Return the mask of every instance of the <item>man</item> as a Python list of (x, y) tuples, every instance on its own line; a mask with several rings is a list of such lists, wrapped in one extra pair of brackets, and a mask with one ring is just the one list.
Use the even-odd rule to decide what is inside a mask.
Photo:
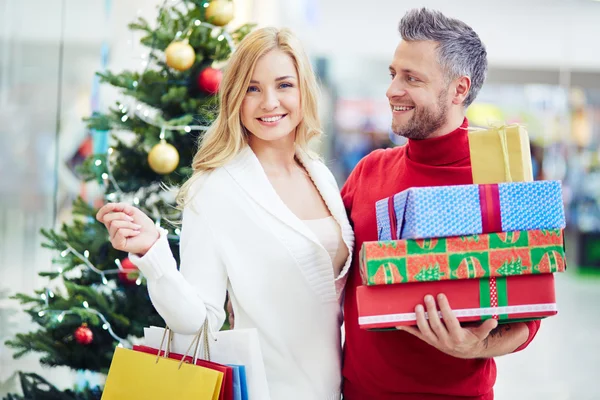
[[(355, 288), (361, 284), (358, 263), (358, 254), (363, 242), (377, 240), (375, 202), (411, 187), (468, 184), (472, 182), (465, 110), (473, 102), (485, 79), (487, 68), (487, 53), (478, 35), (467, 24), (434, 11), (421, 9), (408, 12), (401, 21), (399, 28), (402, 40), (397, 47), (390, 68), (391, 82), (387, 94), (393, 114), (392, 130), (395, 134), (408, 138), (408, 145), (386, 150), (377, 150), (361, 160), (342, 189), (342, 196), (355, 230), (356, 241), (353, 268), (347, 285), (345, 303), (344, 400), (414, 400), (455, 399), (492, 400), (496, 369), (493, 358), (523, 349), (531, 342), (539, 327), (539, 322), (515, 323), (497, 326), (496, 320), (488, 320), (479, 325), (461, 326), (451, 310), (451, 306), (443, 295), (436, 297), (426, 296), (422, 304), (416, 307), (418, 325), (393, 331), (376, 332), (359, 329)], [(437, 317), (436, 306), (442, 311), (443, 319)], [(431, 318), (425, 319), (425, 310)]]

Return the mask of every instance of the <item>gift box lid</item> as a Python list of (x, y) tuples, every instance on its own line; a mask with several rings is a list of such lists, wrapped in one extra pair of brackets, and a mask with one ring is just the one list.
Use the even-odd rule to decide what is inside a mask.
[(504, 232), (537, 229), (561, 229), (565, 227), (565, 219), (561, 185), (561, 181), (536, 181), (534, 182), (519, 182), (484, 185), (462, 185), (410, 188), (386, 199), (379, 200), (376, 204), (376, 211), (378, 230), (379, 240), (404, 239), (417, 239), (455, 236), (496, 232)]

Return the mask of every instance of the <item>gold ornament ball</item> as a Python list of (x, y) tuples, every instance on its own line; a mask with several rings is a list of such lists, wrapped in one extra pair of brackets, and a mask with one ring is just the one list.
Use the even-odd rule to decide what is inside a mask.
[(148, 162), (152, 170), (159, 174), (168, 174), (174, 171), (177, 167), (179, 163), (179, 155), (177, 149), (169, 143), (161, 142), (154, 146), (148, 154)]
[(206, 9), (205, 14), (207, 21), (212, 24), (218, 26), (224, 26), (228, 24), (234, 17), (234, 5), (232, 1), (222, 0), (215, 0), (209, 3)]
[(189, 69), (194, 64), (196, 55), (193, 47), (189, 44), (187, 40), (182, 41), (176, 41), (171, 43), (165, 50), (166, 60), (168, 66), (175, 69), (179, 71), (185, 71)]

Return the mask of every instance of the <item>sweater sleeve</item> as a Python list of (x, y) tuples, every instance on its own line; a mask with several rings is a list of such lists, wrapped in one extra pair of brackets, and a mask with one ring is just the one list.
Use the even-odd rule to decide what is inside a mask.
[(224, 305), (227, 285), (227, 275), (225, 266), (220, 255), (219, 249), (209, 225), (199, 212), (200, 207), (192, 205), (185, 208), (183, 212), (180, 246), (181, 265), (179, 271), (169, 246), (165, 230), (161, 229), (160, 238), (142, 258), (130, 253), (130, 259), (146, 277), (150, 298), (156, 310), (174, 332), (184, 334), (196, 334), (208, 317), (210, 329), (215, 331), (220, 329), (225, 319)]
[(348, 215), (351, 214), (354, 195), (359, 185), (366, 160), (368, 155), (360, 160), (351, 173), (347, 179), (341, 190), (342, 199)]
[(528, 338), (525, 343), (518, 347), (514, 352), (518, 352), (524, 349), (532, 342), (538, 331), (540, 327), (542, 321), (536, 320), (533, 321), (527, 321), (526, 324), (529, 330), (529, 333)]

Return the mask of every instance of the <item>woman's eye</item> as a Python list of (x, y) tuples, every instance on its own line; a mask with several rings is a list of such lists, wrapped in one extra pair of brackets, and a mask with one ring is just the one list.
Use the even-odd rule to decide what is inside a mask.
[(247, 92), (254, 92), (258, 91), (258, 88), (255, 86), (250, 86), (247, 90)]
[(282, 83), (280, 86), (280, 88), (289, 88), (293, 87), (293, 85), (289, 83)]

